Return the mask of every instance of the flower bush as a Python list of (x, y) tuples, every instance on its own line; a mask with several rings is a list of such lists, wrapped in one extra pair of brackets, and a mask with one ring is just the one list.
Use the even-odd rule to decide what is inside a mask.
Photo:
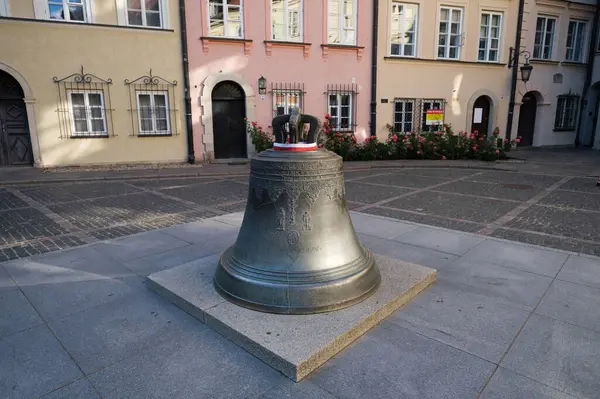
[[(437, 159), (441, 160), (460, 159), (473, 159), (487, 161), (493, 161), (506, 158), (506, 153), (520, 144), (521, 137), (509, 141), (500, 137), (500, 132), (497, 127), (489, 136), (475, 131), (471, 133), (463, 131), (455, 133), (449, 124), (443, 125), (435, 132), (411, 132), (407, 133), (395, 132), (392, 126), (388, 125), (389, 134), (385, 142), (380, 141), (375, 137), (367, 137), (364, 143), (359, 143), (355, 135), (351, 132), (337, 131), (332, 127), (329, 114), (325, 118), (321, 126), (318, 141), (320, 148), (325, 148), (339, 155), (346, 161), (390, 160), (397, 159)], [(252, 141), (259, 152), (271, 147), (273, 142), (272, 135), (263, 132), (261, 127), (254, 122), (249, 125)]]

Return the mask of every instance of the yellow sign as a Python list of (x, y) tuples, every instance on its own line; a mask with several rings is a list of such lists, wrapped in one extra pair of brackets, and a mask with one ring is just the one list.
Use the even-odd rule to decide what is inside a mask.
[(442, 110), (431, 109), (426, 111), (426, 125), (441, 125), (443, 124), (444, 116), (444, 111)]

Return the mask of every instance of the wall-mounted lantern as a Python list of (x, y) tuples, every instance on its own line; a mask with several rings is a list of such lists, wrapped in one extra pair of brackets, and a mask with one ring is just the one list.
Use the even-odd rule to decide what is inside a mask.
[(525, 83), (527, 83), (530, 79), (533, 68), (533, 66), (529, 63), (529, 59), (530, 58), (526, 57), (526, 61), (524, 65), (520, 67), (521, 75), (521, 80)]
[(261, 74), (261, 76), (258, 80), (258, 86), (259, 94), (266, 94), (267, 87), (267, 83), (266, 78), (264, 78)]
[(524, 55), (525, 63), (524, 65), (520, 67), (521, 75), (521, 80), (526, 84), (530, 79), (533, 68), (529, 61), (531, 56), (531, 53), (525, 50), (522, 51), (516, 54), (514, 48), (510, 47), (510, 51), (508, 67), (511, 68), (515, 66), (518, 62), (518, 58), (520, 55)]

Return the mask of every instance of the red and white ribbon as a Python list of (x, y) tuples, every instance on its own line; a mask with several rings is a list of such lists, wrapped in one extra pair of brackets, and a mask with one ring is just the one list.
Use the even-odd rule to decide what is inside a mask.
[(299, 143), (295, 144), (283, 143), (274, 143), (274, 150), (287, 151), (309, 151), (316, 150), (317, 148), (317, 143)]

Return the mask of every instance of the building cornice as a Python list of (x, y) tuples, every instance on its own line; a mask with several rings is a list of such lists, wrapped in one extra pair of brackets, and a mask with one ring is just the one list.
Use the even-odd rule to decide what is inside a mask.
[(152, 28), (147, 27), (131, 26), (104, 24), (95, 23), (73, 22), (58, 20), (35, 19), (31, 18), (9, 17), (0, 16), (0, 21), (7, 21), (22, 22), (31, 23), (52, 24), (56, 24), (75, 27), (82, 26), (87, 28), (91, 27), (104, 28), (110, 28), (130, 30), (138, 30), (153, 32), (162, 32), (171, 33), (176, 32), (172, 29)]

